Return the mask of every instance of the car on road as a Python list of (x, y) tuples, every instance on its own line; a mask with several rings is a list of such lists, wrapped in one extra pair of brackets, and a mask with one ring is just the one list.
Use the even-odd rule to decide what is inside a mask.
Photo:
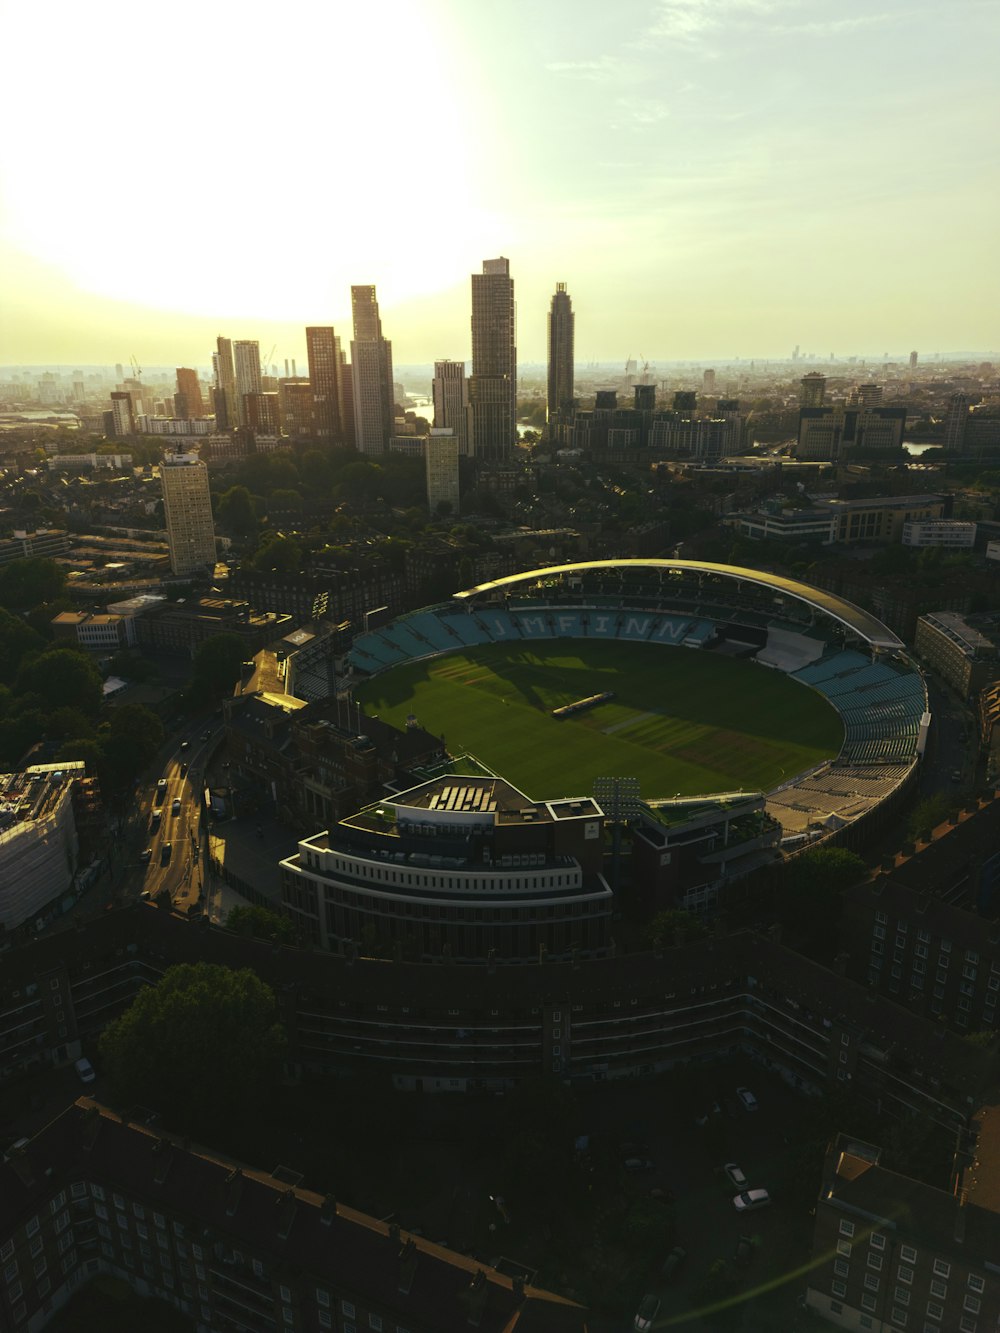
[(181, 778), (185, 776), (188, 770), (188, 766), (187, 762), (182, 762), (179, 769)]
[(628, 1157), (623, 1160), (623, 1166), (625, 1170), (632, 1172), (648, 1172), (655, 1169), (655, 1164), (651, 1159), (643, 1157)]
[(179, 814), (181, 810), (181, 800), (179, 797), (172, 800), (172, 814), (175, 816)]
[(186, 751), (189, 747), (190, 743), (187, 739), (181, 742), (180, 747), (181, 751)]
[(211, 738), (211, 731), (207, 730), (202, 733), (200, 738), (202, 742), (208, 742)]
[(155, 799), (158, 802), (162, 802), (166, 794), (167, 786), (166, 778), (160, 778), (156, 784)]
[(745, 1174), (737, 1164), (733, 1163), (726, 1163), (723, 1168), (724, 1173), (728, 1181), (736, 1190), (744, 1190), (748, 1184), (748, 1180)]
[(642, 1299), (633, 1321), (633, 1329), (640, 1333), (651, 1329), (660, 1309), (660, 1299), (654, 1294), (647, 1294)]
[(770, 1205), (771, 1199), (767, 1189), (757, 1188), (758, 1189), (745, 1190), (735, 1196), (732, 1201), (735, 1209), (739, 1212), (756, 1210)]
[(150, 830), (154, 831), (159, 828), (161, 820), (161, 810), (154, 810), (151, 815), (150, 822)]
[(172, 843), (168, 841), (162, 844), (161, 851), (161, 864), (166, 864), (170, 862), (172, 853)]
[(140, 862), (146, 863), (150, 861), (152, 856), (152, 847), (148, 847), (140, 853)]
[(86, 1057), (82, 1057), (74, 1063), (74, 1068), (81, 1081), (85, 1083), (90, 1083), (96, 1081), (96, 1073), (90, 1061)]
[(759, 1105), (755, 1096), (752, 1091), (745, 1087), (741, 1087), (736, 1090), (737, 1097), (744, 1110), (751, 1112), (755, 1112), (759, 1109)]

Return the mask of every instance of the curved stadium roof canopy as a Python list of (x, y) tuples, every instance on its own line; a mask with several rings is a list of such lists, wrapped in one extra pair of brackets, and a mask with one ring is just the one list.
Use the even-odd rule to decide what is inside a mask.
[(626, 559), (585, 562), (534, 569), (482, 584), (453, 595), (457, 602), (471, 602), (516, 590), (518, 586), (587, 571), (626, 569), (644, 569), (695, 575), (707, 575), (728, 579), (740, 584), (752, 584), (778, 595), (797, 600), (835, 620), (870, 644), (872, 648), (893, 651), (904, 650), (904, 643), (875, 617), (847, 600), (801, 582), (770, 573), (723, 564), (682, 560), (642, 559)]

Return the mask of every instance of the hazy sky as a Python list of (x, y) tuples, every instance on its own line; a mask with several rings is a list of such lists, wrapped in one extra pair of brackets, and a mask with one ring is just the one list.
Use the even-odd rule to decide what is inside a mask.
[(349, 339), (350, 283), (375, 282), (397, 363), (469, 356), (469, 275), (486, 256), (508, 255), (516, 283), (520, 359), (544, 359), (547, 303), (557, 280), (566, 281), (577, 311), (577, 361), (786, 355), (795, 344), (825, 354), (1000, 349), (1000, 72), (1000, 4), (995, 0), (839, 0), (394, 0), (305, 0), (286, 9), (254, 0), (176, 0), (168, 8), (121, 0), (52, 0), (44, 6), (3, 0), (4, 65), (0, 200), (0, 363), (128, 361), (207, 365), (216, 334), (257, 338), (277, 359), (304, 355), (304, 324), (332, 323)]

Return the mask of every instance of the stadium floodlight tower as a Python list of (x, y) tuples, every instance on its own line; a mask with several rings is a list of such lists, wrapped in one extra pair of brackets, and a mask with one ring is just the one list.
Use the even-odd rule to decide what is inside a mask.
[(634, 777), (595, 777), (593, 793), (595, 799), (613, 826), (612, 890), (616, 895), (619, 888), (621, 835), (623, 826), (638, 818), (641, 802), (639, 778)]

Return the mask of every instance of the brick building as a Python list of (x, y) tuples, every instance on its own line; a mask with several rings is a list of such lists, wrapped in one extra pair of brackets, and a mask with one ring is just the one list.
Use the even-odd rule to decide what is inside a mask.
[(199, 1333), (272, 1333), (278, 1327), (290, 1333), (370, 1333), (459, 1333), (473, 1326), (487, 1333), (586, 1333), (586, 1311), (575, 1303), (515, 1280), (484, 1264), (429, 1243), (300, 1186), (300, 1175), (279, 1167), (271, 1174), (231, 1162), (168, 1134), (129, 1121), (82, 1097), (0, 1166), (0, 1259), (4, 1273), (0, 1315), (2, 1329), (40, 1330), (77, 1289), (102, 1273), (125, 1282), (140, 1295), (169, 1302), (187, 1316)]

